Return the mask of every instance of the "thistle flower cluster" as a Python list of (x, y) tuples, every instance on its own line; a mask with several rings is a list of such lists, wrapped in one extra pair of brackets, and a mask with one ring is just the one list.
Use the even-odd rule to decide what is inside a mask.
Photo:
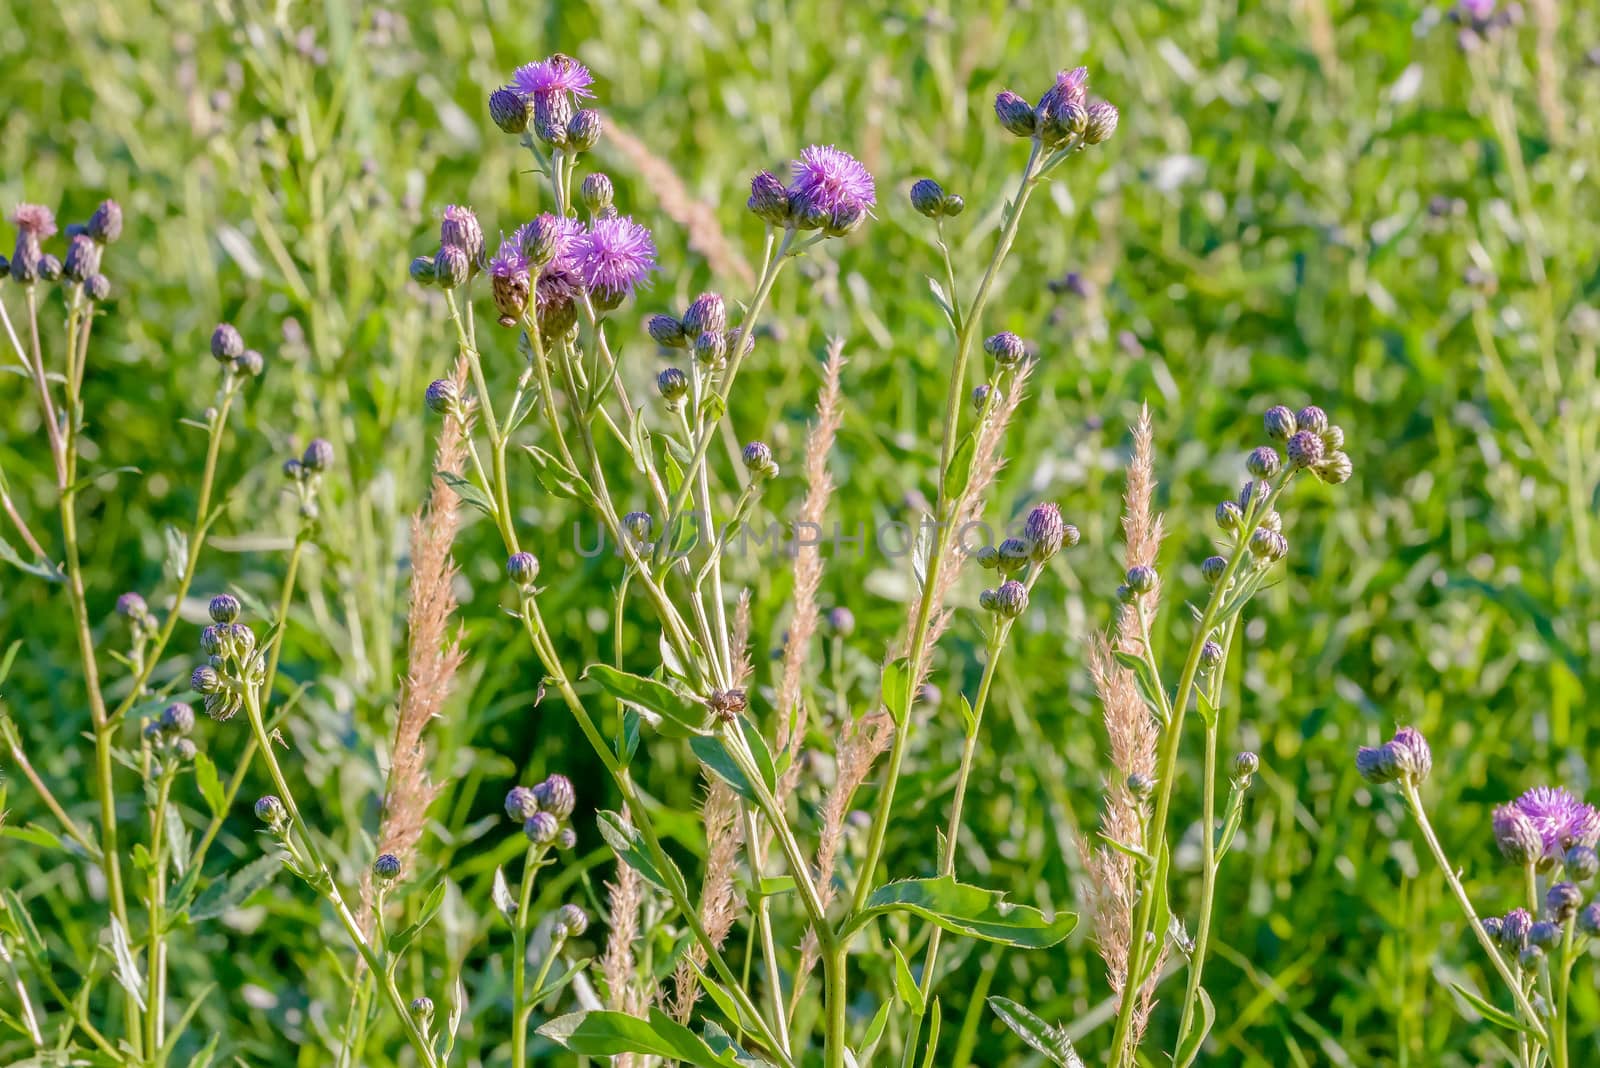
[(1073, 150), (1107, 141), (1115, 132), (1119, 119), (1118, 108), (1104, 100), (1091, 100), (1088, 95), (1088, 68), (1078, 67), (1059, 72), (1054, 84), (1041, 95), (1037, 104), (1030, 104), (1027, 99), (1008, 89), (996, 96), (994, 107), (1001, 126), (1016, 137), (1033, 140), (1046, 150)]
[(237, 598), (228, 594), (219, 594), (211, 599), (208, 608), (212, 623), (201, 631), (200, 648), (207, 658), (191, 675), (191, 688), (203, 697), (206, 714), (218, 721), (230, 720), (243, 706), (246, 687), (258, 687), (264, 679), (266, 668), (253, 631), (248, 625), (238, 621), (241, 605)]
[(1374, 784), (1402, 783), (1412, 786), (1419, 785), (1426, 780), (1432, 769), (1432, 756), (1430, 747), (1422, 734), (1413, 727), (1401, 727), (1390, 740), (1377, 747), (1359, 747), (1356, 758), (1357, 768), (1365, 780)]
[(296, 495), (298, 506), (298, 513), (302, 520), (313, 521), (319, 516), (318, 496), (323, 474), (333, 466), (335, 454), (332, 444), (325, 439), (317, 438), (309, 442), (301, 455), (285, 460), (282, 469)]
[(552, 774), (533, 787), (515, 786), (507, 793), (504, 806), (507, 817), (520, 824), (524, 835), (533, 846), (569, 850), (576, 846), (577, 836), (570, 822), (576, 806), (576, 792), (570, 780), (559, 774)]
[(747, 205), (750, 211), (769, 225), (795, 231), (820, 231), (824, 237), (843, 237), (861, 225), (876, 202), (876, 182), (866, 167), (847, 152), (833, 146), (810, 145), (791, 164), (791, 182), (786, 185), (770, 171), (761, 171), (752, 177)]
[(66, 235), (68, 242), (64, 260), (44, 250), (44, 242), (58, 233), (54, 213), (44, 205), (19, 204), (10, 217), (18, 231), (10, 260), (0, 254), (0, 279), (8, 278), (21, 285), (30, 286), (36, 283), (61, 281), (92, 302), (102, 302), (110, 296), (111, 282), (100, 270), (104, 247), (120, 238), (123, 228), (122, 208), (112, 199), (100, 204), (87, 222), (68, 225)]
[(196, 722), (192, 707), (186, 703), (174, 702), (165, 707), (159, 716), (147, 721), (142, 732), (145, 741), (156, 752), (182, 763), (192, 760), (198, 751), (195, 741), (190, 737)]
[(1058, 506), (1050, 501), (1033, 506), (1026, 517), (1021, 536), (1006, 537), (998, 546), (983, 546), (975, 555), (980, 567), (996, 571), (1005, 578), (998, 586), (983, 590), (979, 597), (979, 607), (1007, 621), (1020, 617), (1027, 608), (1030, 588), (1044, 566), (1063, 549), (1075, 547), (1080, 539), (1078, 528), (1064, 521)]
[(258, 376), (264, 371), (265, 359), (259, 351), (247, 348), (240, 332), (231, 323), (221, 323), (214, 328), (210, 340), (210, 351), (214, 359), (231, 373), (241, 378)]

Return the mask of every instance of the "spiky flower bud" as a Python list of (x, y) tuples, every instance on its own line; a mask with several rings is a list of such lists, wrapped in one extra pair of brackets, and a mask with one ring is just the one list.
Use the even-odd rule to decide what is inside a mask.
[(63, 272), (67, 278), (75, 281), (82, 282), (92, 275), (98, 273), (101, 259), (101, 246), (86, 234), (78, 234), (71, 239), (63, 266)]
[(438, 379), (429, 384), (425, 393), (425, 402), (428, 409), (436, 415), (449, 415), (459, 411), (460, 395), (458, 384), (453, 379)]
[(254, 812), (258, 820), (274, 828), (282, 826), (287, 818), (287, 813), (283, 804), (276, 796), (266, 795), (258, 799), (254, 806)]
[(1515, 804), (1497, 806), (1492, 813), (1492, 831), (1501, 855), (1509, 862), (1519, 866), (1531, 863), (1543, 857), (1544, 847), (1542, 836), (1529, 817)]
[(413, 1018), (425, 1023), (431, 1020), (435, 1012), (433, 1000), (425, 995), (416, 997), (410, 1002), (409, 1011)]
[(485, 246), (485, 237), (481, 226), (474, 212), (469, 208), (457, 205), (448, 205), (443, 213), (440, 225), (440, 247), (455, 247), (463, 252), (470, 266), (476, 265), (483, 257)]
[(569, 903), (561, 907), (558, 914), (558, 925), (569, 939), (582, 936), (588, 928), (589, 919), (585, 911), (578, 905)]
[(229, 594), (223, 593), (213, 597), (209, 603), (208, 610), (211, 618), (215, 623), (226, 624), (234, 622), (240, 614), (241, 606), (237, 598)]
[(713, 366), (721, 362), (727, 351), (726, 337), (721, 333), (706, 331), (696, 336), (693, 345), (695, 359), (701, 364)]
[(1307, 430), (1300, 430), (1290, 437), (1285, 448), (1289, 461), (1293, 466), (1299, 469), (1313, 468), (1324, 460), (1325, 450), (1320, 434)]
[(1394, 749), (1396, 765), (1401, 775), (1415, 784), (1424, 781), (1431, 772), (1432, 764), (1431, 750), (1424, 736), (1413, 727), (1401, 727), (1388, 744)]
[(516, 135), (526, 132), (531, 115), (531, 109), (525, 97), (511, 86), (504, 86), (492, 91), (488, 101), (489, 111), (492, 121), (505, 133)]
[(830, 610), (826, 618), (830, 632), (841, 638), (850, 636), (854, 631), (856, 623), (855, 617), (849, 608), (844, 606), (838, 606)]
[(1155, 588), (1158, 580), (1158, 575), (1154, 568), (1144, 565), (1136, 565), (1128, 570), (1126, 574), (1126, 583), (1136, 594), (1144, 594), (1152, 592)]
[(258, 350), (248, 349), (234, 362), (233, 367), (236, 373), (243, 376), (256, 377), (263, 373), (265, 365), (265, 358)]
[(1267, 411), (1264, 418), (1265, 428), (1269, 437), (1280, 442), (1285, 442), (1299, 429), (1293, 412), (1287, 406), (1277, 405)]
[(728, 324), (725, 302), (721, 296), (714, 292), (706, 292), (698, 296), (689, 306), (682, 319), (683, 332), (692, 338), (708, 332), (720, 335), (726, 332)]
[(1252, 533), (1249, 544), (1250, 551), (1257, 560), (1266, 563), (1276, 562), (1288, 554), (1288, 541), (1278, 532), (1265, 527), (1259, 527)]
[(1048, 146), (1054, 147), (1061, 145), (1069, 139), (1084, 134), (1088, 121), (1088, 111), (1081, 103), (1063, 102), (1042, 112), (1036, 108), (1039, 139)]
[(622, 519), (622, 528), (638, 542), (649, 542), (653, 531), (653, 520), (648, 512), (635, 511), (627, 513)]
[(90, 300), (98, 303), (107, 300), (111, 294), (111, 283), (108, 277), (102, 273), (95, 273), (86, 278), (83, 283), (84, 293)]
[(99, 244), (110, 244), (119, 239), (123, 230), (123, 214), (119, 204), (115, 200), (107, 199), (101, 203), (91, 215), (84, 229), (85, 234)]
[(508, 578), (516, 585), (525, 588), (530, 587), (537, 579), (540, 569), (539, 561), (532, 553), (520, 551), (510, 555), (506, 566)]
[(995, 358), (997, 364), (1002, 367), (1014, 366), (1022, 361), (1026, 356), (1026, 346), (1022, 339), (1014, 333), (1007, 331), (992, 335), (984, 341), (984, 350)]
[(1600, 856), (1595, 849), (1585, 845), (1577, 844), (1568, 849), (1563, 860), (1565, 871), (1568, 877), (1577, 882), (1587, 882), (1600, 872)]
[(910, 202), (915, 210), (928, 218), (938, 218), (943, 212), (945, 197), (944, 191), (938, 182), (929, 178), (923, 178), (914, 183), (910, 191)]
[(220, 624), (207, 625), (202, 630), (200, 640), (200, 650), (209, 657), (223, 655), (227, 639), (227, 626)]
[(1323, 441), (1326, 451), (1330, 453), (1342, 449), (1345, 442), (1345, 436), (1342, 427), (1335, 425), (1329, 425), (1320, 435)]
[(1154, 792), (1155, 782), (1151, 776), (1138, 772), (1133, 772), (1128, 775), (1124, 783), (1127, 790), (1136, 798), (1141, 799), (1147, 798)]
[(222, 363), (231, 363), (244, 353), (244, 343), (239, 331), (229, 323), (223, 323), (216, 326), (211, 336), (210, 347), (213, 357)]
[(565, 776), (558, 774), (551, 774), (533, 788), (533, 794), (541, 809), (550, 813), (562, 820), (569, 818), (576, 809), (576, 791), (571, 781)]
[(657, 375), (657, 387), (660, 394), (669, 404), (675, 403), (688, 394), (690, 384), (688, 377), (681, 369), (674, 367), (667, 367)]
[(597, 109), (579, 109), (567, 124), (566, 137), (568, 146), (576, 151), (583, 152), (591, 149), (598, 143), (603, 131), (603, 120)]
[(1501, 920), (1500, 942), (1503, 946), (1510, 949), (1519, 949), (1526, 945), (1533, 923), (1532, 915), (1526, 909), (1518, 908), (1510, 911)]
[(1216, 520), (1221, 529), (1232, 532), (1238, 530), (1243, 521), (1243, 511), (1237, 503), (1231, 500), (1225, 500), (1216, 507)]
[(1222, 663), (1224, 656), (1224, 651), (1221, 645), (1213, 640), (1208, 640), (1201, 646), (1200, 661), (1202, 667), (1208, 669), (1214, 668)]
[(1017, 573), (1026, 567), (1031, 557), (1030, 545), (1024, 539), (1012, 537), (1004, 539), (998, 547), (998, 566), (1001, 573), (1009, 575)]
[(523, 830), (526, 838), (534, 845), (548, 846), (555, 842), (561, 831), (560, 823), (552, 813), (540, 811), (535, 813), (525, 821)]
[(1213, 584), (1220, 580), (1227, 568), (1227, 559), (1219, 555), (1213, 555), (1203, 560), (1201, 566), (1202, 575), (1208, 584)]
[(448, 290), (457, 288), (465, 284), (469, 278), (472, 264), (467, 252), (455, 245), (443, 245), (434, 258), (434, 275), (436, 284), (441, 288)]
[(393, 881), (400, 875), (402, 867), (400, 859), (393, 853), (385, 853), (378, 856), (374, 862), (372, 872), (374, 877), (381, 883), (388, 883)]
[(999, 553), (996, 547), (989, 545), (984, 545), (978, 549), (974, 555), (979, 566), (986, 570), (996, 570), (999, 565)]
[(507, 793), (504, 804), (504, 810), (509, 818), (520, 823), (525, 823), (541, 810), (534, 791), (524, 786), (516, 785)]
[(144, 598), (136, 592), (127, 592), (117, 598), (115, 609), (119, 615), (132, 620), (139, 620), (149, 616), (148, 606)]
[(1546, 948), (1554, 944), (1560, 936), (1560, 931), (1556, 924), (1548, 921), (1535, 922), (1529, 929), (1528, 938), (1530, 945)]
[(334, 450), (332, 444), (325, 439), (315, 438), (308, 443), (301, 460), (303, 466), (307, 471), (319, 473), (327, 469), (332, 465), (334, 458)]
[(195, 716), (191, 706), (183, 703), (174, 703), (169, 705), (163, 710), (160, 720), (161, 729), (168, 734), (179, 735), (186, 735), (193, 730), (195, 723)]
[(585, 177), (580, 187), (580, 197), (586, 209), (592, 214), (598, 214), (613, 205), (615, 193), (613, 183), (607, 175), (601, 172), (594, 172)]
[(1329, 427), (1329, 420), (1324, 410), (1314, 405), (1309, 405), (1299, 410), (1296, 416), (1296, 426), (1299, 431), (1306, 431), (1320, 436)]
[(1600, 936), (1600, 903), (1591, 903), (1580, 911), (1577, 918), (1577, 926), (1580, 931), (1592, 937)]
[(1251, 452), (1247, 458), (1246, 467), (1250, 474), (1256, 479), (1268, 479), (1275, 475), (1280, 468), (1281, 458), (1276, 450), (1268, 446), (1261, 446)]
[(1546, 905), (1549, 915), (1558, 922), (1563, 923), (1574, 915), (1583, 902), (1583, 893), (1573, 882), (1559, 882), (1549, 887), (1546, 896)]
[(1233, 764), (1233, 779), (1242, 784), (1247, 784), (1258, 772), (1260, 763), (1258, 755), (1252, 751), (1242, 751), (1236, 755)]
[(1349, 456), (1342, 451), (1334, 451), (1329, 454), (1319, 463), (1312, 468), (1313, 474), (1322, 482), (1332, 485), (1339, 485), (1348, 481), (1353, 476), (1353, 464)]
[(771, 448), (762, 441), (752, 441), (745, 446), (742, 455), (743, 462), (747, 470), (756, 478), (770, 478), (778, 474), (778, 466), (774, 463)]
[(558, 833), (555, 844), (558, 850), (569, 851), (575, 848), (578, 841), (576, 832), (571, 826), (566, 826)]
[(409, 276), (417, 283), (424, 286), (431, 286), (436, 282), (435, 261), (432, 256), (419, 256), (412, 259), (409, 266)]
[(658, 314), (650, 317), (646, 325), (650, 337), (662, 346), (670, 348), (689, 348), (690, 340), (681, 321), (670, 315)]
[(751, 180), (751, 193), (747, 203), (749, 210), (759, 218), (772, 225), (785, 225), (788, 221), (790, 204), (787, 191), (783, 182), (769, 171), (759, 171)]
[(707, 699), (707, 706), (715, 717), (721, 722), (730, 722), (747, 709), (747, 697), (743, 689), (733, 688), (733, 689), (713, 691)]
[(1058, 506), (1050, 501), (1036, 505), (1029, 513), (1024, 523), (1024, 534), (1029, 546), (1030, 559), (1038, 563), (1044, 563), (1058, 553), (1066, 543), (1068, 526), (1063, 520)]
[(1358, 771), (1364, 780), (1371, 784), (1380, 785), (1394, 782), (1400, 777), (1393, 748), (1386, 743), (1377, 747), (1362, 746), (1357, 748), (1356, 763)]
[(1002, 127), (1008, 132), (1020, 138), (1030, 138), (1035, 134), (1036, 122), (1033, 106), (1024, 98), (1012, 91), (1004, 90), (997, 94), (994, 105), (995, 111)]
[(63, 271), (63, 267), (60, 259), (52, 254), (47, 253), (40, 256), (38, 263), (38, 272), (40, 279), (49, 282), (55, 282), (61, 278)]
[(1088, 106), (1086, 120), (1082, 133), (1084, 144), (1095, 145), (1107, 141), (1116, 131), (1119, 120), (1118, 108), (1104, 100), (1096, 101)]
[(187, 762), (192, 761), (198, 753), (198, 747), (192, 739), (187, 737), (180, 737), (173, 743), (172, 752), (180, 761)]
[(992, 612), (996, 610), (996, 590), (991, 588), (986, 588), (980, 592), (978, 600), (979, 606), (982, 610)]
[(985, 409), (993, 393), (994, 387), (986, 382), (975, 386), (971, 394), (971, 401), (975, 412), (981, 414)]
[(994, 601), (994, 609), (1002, 618), (1015, 619), (1022, 615), (1028, 604), (1028, 593), (1026, 588), (1021, 582), (1014, 580), (1006, 580), (995, 590)]

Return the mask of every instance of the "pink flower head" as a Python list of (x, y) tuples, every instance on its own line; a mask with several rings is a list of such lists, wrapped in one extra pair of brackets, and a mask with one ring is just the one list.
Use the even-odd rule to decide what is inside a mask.
[(56, 233), (57, 229), (53, 213), (50, 209), (41, 205), (24, 203), (18, 205), (11, 216), (11, 220), (19, 229), (36, 239), (48, 238)]
[(641, 285), (656, 268), (656, 250), (650, 230), (626, 216), (598, 219), (574, 244), (574, 260), (586, 286), (601, 300), (617, 300)]
[(511, 236), (532, 261), (570, 265), (577, 241), (584, 234), (584, 225), (576, 218), (545, 213), (519, 227)]
[(875, 185), (873, 177), (862, 164), (849, 154), (832, 146), (812, 145), (803, 150), (799, 159), (791, 163), (794, 179), (788, 190), (789, 200), (799, 214), (818, 212), (829, 215), (842, 210), (847, 213), (866, 210), (875, 204)]
[(510, 239), (502, 239), (497, 251), (489, 263), (490, 274), (498, 278), (510, 278), (515, 276), (528, 274), (530, 267), (529, 261), (523, 250), (520, 236), (514, 233)]
[(1600, 813), (1564, 788), (1540, 786), (1529, 790), (1511, 804), (1527, 818), (1542, 839), (1545, 859), (1558, 860), (1570, 846), (1581, 844), (1593, 848), (1600, 839)]
[(519, 67), (513, 74), (512, 85), (520, 92), (531, 98), (565, 92), (579, 98), (588, 98), (594, 95), (589, 89), (595, 79), (590, 71), (575, 59), (559, 52), (545, 59)]
[(1060, 102), (1084, 105), (1087, 93), (1088, 67), (1082, 66), (1059, 72), (1052, 91)]

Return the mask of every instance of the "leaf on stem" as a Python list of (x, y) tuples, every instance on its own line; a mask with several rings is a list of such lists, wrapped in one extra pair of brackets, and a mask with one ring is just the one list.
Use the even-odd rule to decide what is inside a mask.
[(584, 671), (582, 678), (592, 679), (610, 694), (648, 714), (654, 726), (662, 733), (670, 737), (685, 737), (702, 733), (707, 712), (703, 704), (678, 692), (662, 682), (618, 670), (607, 665), (593, 664)]
[(951, 876), (914, 879), (888, 883), (873, 892), (862, 911), (850, 923), (849, 930), (858, 929), (871, 919), (893, 911), (909, 911), (946, 930), (991, 942), (1025, 948), (1047, 948), (1063, 941), (1076, 926), (1077, 916), (1063, 911), (1049, 918), (1036, 908), (1006, 902), (1004, 893), (958, 882)]
[(986, 1000), (990, 1007), (1007, 1027), (1033, 1049), (1061, 1068), (1085, 1068), (1085, 1063), (1076, 1052), (1064, 1028), (1048, 1023), (1023, 1005), (1002, 996), (991, 996)]
[(638, 1053), (666, 1058), (699, 1068), (743, 1068), (764, 1063), (750, 1058), (730, 1042), (720, 1053), (688, 1029), (653, 1007), (647, 1020), (624, 1013), (612, 1011), (577, 1012), (559, 1017), (539, 1028), (538, 1033), (570, 1051), (581, 1055), (599, 1057)]

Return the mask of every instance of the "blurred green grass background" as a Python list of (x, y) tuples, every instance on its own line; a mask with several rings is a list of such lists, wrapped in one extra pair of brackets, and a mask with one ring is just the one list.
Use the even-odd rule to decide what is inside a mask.
[[(1289, 571), (1249, 614), (1241, 678), (1225, 709), (1224, 750), (1259, 749), (1264, 767), (1222, 878), (1209, 984), (1219, 1015), (1205, 1064), (1470, 1065), (1494, 1061), (1497, 1038), (1453, 1010), (1445, 982), (1480, 975), (1482, 961), (1393, 796), (1362, 785), (1352, 750), (1409, 721), (1433, 739), (1436, 821), (1485, 912), (1517, 903), (1488, 833), (1489, 805), (1542, 781), (1587, 790), (1595, 741), (1586, 697), (1600, 678), (1596, 321), (1600, 74), (1584, 55), (1600, 37), (1600, 9), (1536, 3), (1496, 51), (1462, 52), (1442, 6), (1401, 1), (870, 4), (842, 0), (620, 0), (602, 5), (66, 2), (50, 5), (0, 4), (0, 56), (9, 104), (0, 115), (0, 201), (37, 200), (76, 220), (107, 194), (123, 201), (129, 232), (106, 260), (116, 292), (91, 356), (87, 470), (137, 465), (85, 494), (91, 597), (110, 645), (116, 594), (159, 587), (166, 525), (189, 520), (202, 436), (179, 424), (210, 402), (209, 328), (228, 318), (269, 358), (223, 461), (233, 494), (195, 593), (235, 586), (269, 600), (292, 525), (276, 462), (317, 434), (339, 448), (325, 531), (289, 631), (285, 671), (308, 684), (295, 737), (326, 828), (363, 865), (402, 659), (407, 519), (425, 492), (429, 451), (420, 393), (453, 354), (439, 308), (405, 278), (445, 203), (472, 203), (493, 235), (546, 207), (525, 155), (487, 121), (484, 96), (519, 64), (562, 49), (594, 68), (606, 118), (641, 147), (607, 137), (592, 159), (617, 181), (619, 207), (656, 226), (665, 268), (638, 313), (680, 307), (704, 287), (749, 291), (702, 255), (715, 232), (744, 260), (758, 257), (760, 225), (743, 210), (745, 179), (818, 140), (859, 154), (881, 183), (878, 219), (779, 283), (768, 337), (733, 397), (734, 419), (794, 473), (827, 337), (846, 338), (848, 408), (836, 460), (842, 528), (906, 518), (931, 487), (950, 340), (924, 282), (938, 255), (903, 191), (926, 175), (968, 199), (953, 232), (959, 273), (971, 285), (1022, 157), (988, 107), (1000, 87), (1036, 96), (1061, 66), (1090, 65), (1093, 89), (1123, 109), (1116, 140), (1067, 167), (1025, 224), (991, 320), (1036, 342), (1041, 363), (991, 518), (1006, 520), (1037, 498), (1058, 499), (1085, 543), (1041, 590), (1001, 680), (958, 858), (962, 870), (1027, 902), (1075, 908), (1082, 876), (1074, 839), (1091, 830), (1107, 760), (1081, 649), (1113, 614), (1121, 469), (1138, 405), (1152, 406), (1168, 530), (1165, 653), (1188, 639), (1181, 597), (1198, 589), (1216, 500), (1235, 489), (1268, 405), (1320, 403), (1345, 429), (1357, 476), (1343, 488), (1301, 487), (1288, 510)], [(501, 563), (492, 530), (478, 523), (459, 542), (470, 681), (436, 729), (447, 790), (432, 849), (480, 906), (504, 835), (484, 823), (520, 766), (602, 781), (564, 715), (533, 705), (538, 673), (499, 609)], [(308, 1043), (297, 1063), (323, 1063), (323, 942), (302, 896), (283, 889), (173, 953), (176, 989), (218, 981), (197, 1020), (249, 1063), (288, 1063), (281, 1036)], [(981, 1005), (982, 993), (1004, 993), (1106, 1041), (1092, 1029), (1107, 988), (1084, 925), (1065, 955), (959, 949), (960, 976), (945, 983), (945, 1055), (985, 1065), (1036, 1063)], [(60, 591), (11, 570), (0, 583), (0, 644), (25, 643), (8, 696), (40, 768), (56, 782), (85, 783), (87, 715)], [(888, 855), (896, 874), (929, 872), (960, 744), (954, 695), (977, 675), (976, 626), (962, 613), (935, 666), (950, 723), (921, 733)], [(545, 562), (550, 616), (573, 666), (610, 654), (604, 592), (616, 563), (579, 557), (562, 508), (541, 504), (523, 517)], [(844, 664), (853, 701), (871, 700), (878, 661), (904, 616), (906, 563), (869, 551), (836, 557), (824, 588), (860, 621)], [(92, 957), (95, 887), (52, 853), (9, 840), (2, 880), (22, 891), (51, 938)], [(47, 457), (22, 378), (0, 377), (0, 466), (25, 511), (49, 530)], [(733, 576), (756, 593), (756, 658), (781, 641), (787, 566), (751, 558)], [(693, 841), (694, 769), (662, 746), (647, 779)], [(1600, 1000), (1591, 968), (1578, 981), (1578, 1064), (1595, 1058)], [(627, 346), (629, 380), (644, 385), (661, 363), (642, 334)], [(244, 807), (215, 862), (255, 855)], [(225, 726), (201, 731), (224, 769), (245, 739)], [(24, 783), (7, 784), (13, 827), (39, 815)], [(694, 252), (682, 229), (684, 198), (708, 206)], [(781, 515), (804, 489), (788, 472), (769, 499)], [(1462, 282), (1472, 265), (1498, 276), (1493, 293)], [(1191, 778), (1177, 793), (1185, 819), (1199, 808)], [(1197, 824), (1174, 863), (1195, 870)], [(1168, 1044), (1175, 1019), (1158, 1009), (1153, 1034)], [(467, 948), (447, 931), (438, 966)], [(636, 625), (628, 636), (647, 657), (655, 638)], [(889, 990), (888, 962), (861, 965)], [(87, 786), (63, 794), (87, 812)]]

